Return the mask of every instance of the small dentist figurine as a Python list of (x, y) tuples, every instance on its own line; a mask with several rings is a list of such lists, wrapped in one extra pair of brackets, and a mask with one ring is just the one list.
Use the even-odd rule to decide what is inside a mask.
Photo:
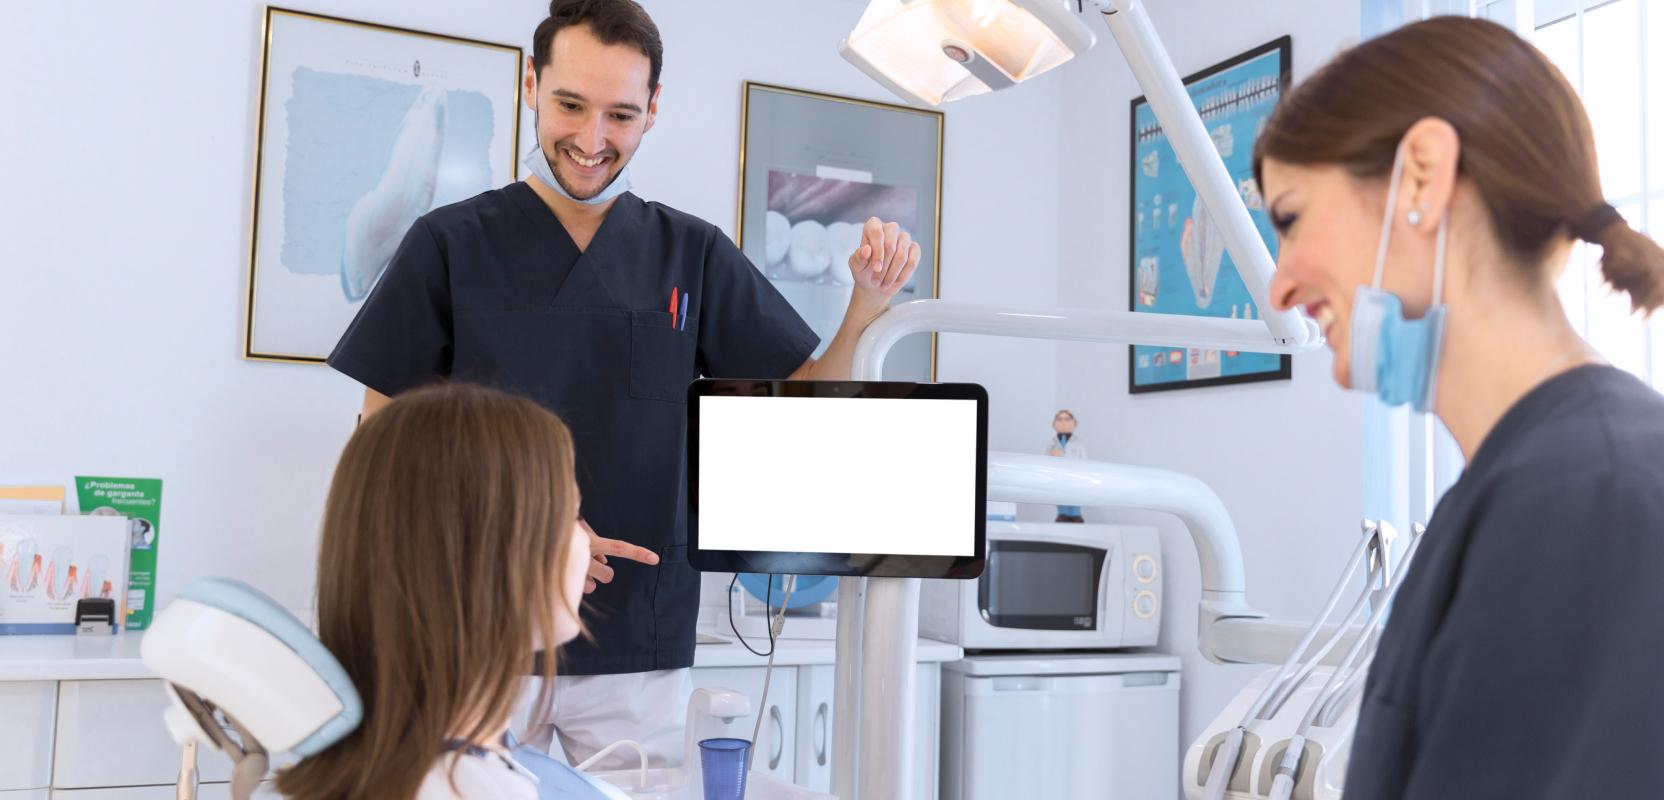
[[(1068, 409), (1058, 411), (1054, 417), (1052, 425), (1055, 435), (1049, 440), (1047, 452), (1049, 456), (1083, 459), (1087, 458), (1085, 446), (1075, 434), (1077, 425), (1076, 419)], [(1058, 506), (1056, 522), (1084, 523), (1081, 506)]]

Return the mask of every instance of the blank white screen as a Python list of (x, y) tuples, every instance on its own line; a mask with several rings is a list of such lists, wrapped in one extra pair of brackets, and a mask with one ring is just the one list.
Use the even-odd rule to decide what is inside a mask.
[(975, 400), (703, 396), (699, 398), (698, 517), (700, 549), (785, 552), (971, 556), (975, 551), (977, 408)]

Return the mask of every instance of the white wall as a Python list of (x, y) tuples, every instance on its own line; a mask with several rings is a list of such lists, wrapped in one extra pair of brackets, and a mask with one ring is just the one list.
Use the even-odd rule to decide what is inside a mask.
[[(216, 573), (246, 579), (292, 608), (310, 607), (317, 527), (329, 477), (358, 407), (359, 386), (326, 368), (240, 360), (263, 5), (255, 0), (79, 4), (37, 1), (8, 5), (0, 47), (0, 108), (12, 109), (0, 131), (0, 387), (0, 483), (68, 483), (75, 474), (151, 476), (165, 480), (159, 582), (164, 601), (191, 577)], [(750, 79), (881, 100), (891, 99), (835, 54), (865, 4), (856, 0), (725, 0), (720, 4), (648, 0), (667, 45), (660, 124), (646, 139), (635, 169), (638, 193), (704, 217), (732, 234), (735, 228), (740, 83)], [(1062, 86), (1050, 81), (947, 112), (941, 287), (944, 297), (1046, 306), (1056, 297), (1058, 157), (1050, 141)], [(983, 381), (995, 399), (993, 444), (1012, 448), (1032, 439), (1033, 420), (1049, 418), (1056, 381), (1055, 346), (945, 337), (939, 354), (942, 379)], [(309, 0), (304, 10), (525, 46), (547, 6), (533, 0), (481, 3)]]
[[(1362, 503), (1361, 403), (1333, 386), (1328, 352), (1295, 357), (1293, 382), (1265, 383), (1130, 396), (1127, 391), (1127, 347), (1060, 344), (1057, 401), (1075, 412), (1094, 458), (1172, 469), (1199, 477), (1220, 495), (1238, 527), (1246, 563), (1249, 601), (1273, 616), (1308, 619), (1315, 614), (1355, 539)], [(1068, 155), (1061, 183), (1059, 303), (1127, 309), (1129, 101), (1142, 94), (1105, 28), (1097, 48), (1064, 68), (1060, 149)], [(1300, 0), (1248, 5), (1228, 0), (1178, 0), (1146, 5), (1181, 75), (1187, 75), (1285, 34), (1291, 34), (1296, 82), (1358, 36), (1360, 12), (1357, 0)], [(1161, 649), (1184, 658), (1181, 737), (1187, 745), (1257, 668), (1211, 665), (1195, 649), (1199, 577), (1194, 547), (1180, 522), (1164, 515), (1089, 511), (1088, 518), (1148, 522), (1161, 526), (1166, 560), (1165, 609)]]
[[(66, 483), (77, 473), (162, 477), (166, 481), (160, 581), (164, 600), (191, 576), (223, 574), (249, 580), (293, 608), (309, 607), (318, 518), (331, 469), (352, 424), (359, 387), (324, 368), (244, 362), (240, 357), (262, 5), (251, 0), (81, 6), (40, 1), (9, 5), (0, 55), (0, 108), (25, 110), (0, 127), (0, 372), (0, 483)], [(1074, 408), (1097, 457), (1182, 470), (1204, 479), (1222, 495), (1241, 529), (1252, 602), (1278, 616), (1310, 616), (1346, 547), (1361, 505), (1359, 403), (1332, 388), (1327, 355), (1299, 357), (1293, 382), (1129, 397), (1124, 349), (949, 336), (941, 344), (941, 378), (983, 382), (993, 397), (993, 447), (1032, 451), (1057, 406)], [(1104, 30), (1099, 47), (1054, 77), (947, 109), (941, 289), (947, 298), (1024, 306), (1081, 305), (1126, 308), (1126, 103), (1139, 92)], [(668, 49), (661, 120), (637, 158), (638, 191), (735, 230), (740, 81), (753, 79), (874, 99), (891, 99), (836, 56), (834, 46), (865, 6), (860, 0), (725, 0), (720, 4), (649, 0)], [(1359, 0), (1292, 0), (1248, 9), (1226, 0), (1186, 0), (1149, 6), (1181, 72), (1190, 72), (1285, 33), (1293, 33), (1297, 79), (1358, 34)], [(1196, 564), (1187, 537), (1176, 521), (1162, 520), (1169, 564), (1163, 648), (1186, 658), (1184, 735), (1188, 741), (1252, 671), (1206, 665), (1194, 651)], [(543, 10), (535, 0), (468, 5), (361, 0), (313, 0), (308, 10), (527, 46)]]

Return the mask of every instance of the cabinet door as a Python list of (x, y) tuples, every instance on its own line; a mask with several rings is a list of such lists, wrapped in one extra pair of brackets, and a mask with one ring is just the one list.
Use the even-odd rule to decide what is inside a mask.
[[(813, 790), (830, 793), (832, 779), (831, 742), (834, 702), (834, 666), (799, 667), (797, 751), (797, 784)], [(918, 800), (935, 800), (938, 795), (940, 708), (940, 665), (932, 663), (916, 666), (913, 755), (914, 763), (913, 799)]]
[(820, 792), (830, 793), (832, 780), (831, 749), (835, 670), (832, 665), (799, 666), (796, 746), (797, 758), (796, 773), (798, 785)]
[(0, 800), (50, 800), (48, 789), (30, 789), (32, 790), (6, 791), (0, 791)]
[[(161, 680), (92, 680), (60, 682), (57, 709), (57, 741), (52, 786), (60, 788), (173, 785), (178, 775), (182, 754), (163, 723), (162, 714), (169, 701)], [(204, 781), (222, 782), (230, 779), (231, 762), (223, 753), (206, 748), (198, 748), (198, 770)]]
[[(24, 790), (43, 789), (50, 785), (57, 685), (52, 681), (33, 682), (0, 682), (0, 708), (4, 709), (5, 721), (0, 726), (0, 790)], [(11, 800), (9, 795), (0, 792), (0, 797)]]
[[(753, 746), (756, 750), (751, 768), (795, 784), (795, 754), (797, 694), (797, 667), (776, 667), (768, 691), (767, 706), (761, 709), (763, 723)], [(740, 692), (750, 698), (754, 712), (743, 719), (735, 720), (728, 729), (735, 738), (751, 739), (759, 710), (757, 705), (762, 696), (765, 669), (758, 667), (741, 668), (699, 668), (691, 670), (695, 688), (720, 688)]]

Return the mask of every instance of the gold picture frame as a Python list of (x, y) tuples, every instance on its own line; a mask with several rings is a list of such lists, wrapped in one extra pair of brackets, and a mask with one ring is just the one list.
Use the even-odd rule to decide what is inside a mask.
[[(524, 49), (514, 46), (267, 5), (265, 10), (253, 173), (242, 357), (250, 361), (322, 365), (391, 255), (387, 240), (400, 240), (417, 210), (406, 192), (401, 209), (372, 208), (370, 194), (407, 174), (433, 182), (431, 209), (517, 180)], [(349, 219), (365, 230), (363, 247), (350, 247)], [(419, 168), (410, 170), (391, 161), (412, 152)], [(362, 207), (370, 210), (355, 219), (347, 210)], [(331, 294), (330, 278), (339, 278), (338, 296)], [(382, 226), (373, 237), (367, 218)]]
[[(849, 225), (872, 209), (882, 218), (897, 217), (921, 245), (921, 266), (909, 286), (896, 296), (895, 302), (939, 297), (944, 115), (938, 111), (745, 80), (742, 92), (736, 243), (827, 343), (841, 318), (840, 294), (847, 296), (837, 272), (843, 263), (834, 240), (847, 241)], [(768, 225), (778, 226), (783, 218), (795, 229), (806, 222), (824, 226), (832, 255), (826, 273), (814, 273), (818, 260), (802, 265), (792, 259), (791, 247), (768, 246)], [(927, 353), (909, 337), (898, 344), (886, 366), (886, 380), (936, 380), (938, 336), (930, 334)], [(806, 200), (810, 188), (820, 193), (821, 200)], [(827, 190), (846, 199), (825, 201)], [(787, 215), (806, 217), (793, 223)]]

